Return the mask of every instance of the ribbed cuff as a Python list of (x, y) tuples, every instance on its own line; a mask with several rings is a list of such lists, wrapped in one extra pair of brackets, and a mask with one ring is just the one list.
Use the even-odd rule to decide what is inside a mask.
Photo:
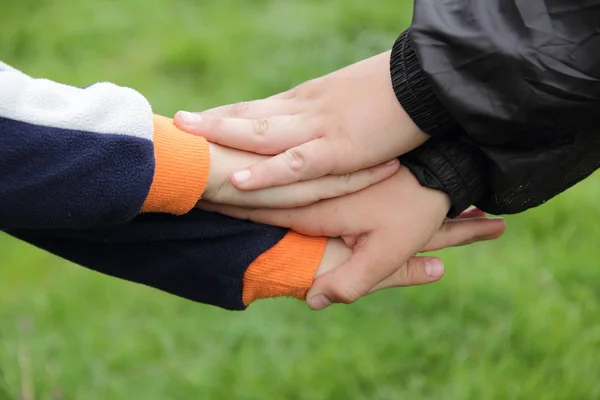
[(176, 128), (171, 119), (162, 116), (154, 115), (154, 137), (155, 169), (153, 181), (141, 211), (145, 213), (150, 212), (180, 215), (187, 213), (193, 208), (200, 198), (208, 182), (210, 167), (210, 157), (208, 144), (205, 138), (186, 133)]
[(393, 88), (397, 98), (406, 112), (421, 130), (434, 137), (439, 137), (456, 129), (458, 124), (438, 99), (426, 74), (420, 64), (417, 54), (412, 45), (410, 37), (410, 30), (402, 33), (393, 46), (390, 62), (390, 68)]
[(303, 236), (290, 230), (282, 240), (255, 260), (245, 273), (243, 281), (243, 293), (242, 297), (243, 303), (247, 306), (256, 300), (261, 299), (286, 296), (304, 300), (308, 291), (312, 285), (313, 280), (323, 256), (328, 238)]
[(455, 140), (446, 140), (432, 139), (421, 146), (399, 158), (402, 164), (406, 166), (415, 176), (422, 186), (442, 191), (451, 197), (452, 205), (447, 217), (455, 217), (485, 196), (488, 190), (486, 169), (482, 160), (467, 145)]

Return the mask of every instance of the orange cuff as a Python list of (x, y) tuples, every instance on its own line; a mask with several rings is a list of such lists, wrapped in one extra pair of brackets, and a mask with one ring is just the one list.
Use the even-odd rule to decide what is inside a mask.
[(289, 231), (282, 240), (255, 260), (245, 273), (243, 281), (243, 303), (247, 306), (255, 300), (269, 298), (286, 296), (304, 300), (308, 291), (312, 285), (313, 280), (323, 256), (327, 242), (327, 238), (321, 237), (308, 237)]
[(147, 197), (142, 207), (142, 212), (168, 213), (178, 215), (185, 214), (193, 208), (200, 198), (207, 184), (210, 168), (210, 157), (208, 144), (206, 139), (182, 131), (174, 126), (172, 119), (157, 115), (154, 115), (153, 121), (154, 125), (154, 136), (155, 168), (154, 177)]

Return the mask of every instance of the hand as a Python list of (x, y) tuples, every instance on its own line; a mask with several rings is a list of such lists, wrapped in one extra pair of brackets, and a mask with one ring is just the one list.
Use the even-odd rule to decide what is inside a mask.
[(235, 170), (266, 159), (268, 157), (228, 148), (214, 144), (210, 144), (210, 170), (208, 182), (202, 198), (211, 202), (248, 207), (277, 208), (299, 207), (325, 199), (341, 196), (355, 192), (387, 178), (393, 175), (399, 169), (399, 162), (395, 159), (387, 163), (375, 167), (344, 175), (332, 175), (309, 181), (271, 188), (253, 191), (240, 191), (232, 185), (229, 177)]
[(450, 207), (450, 200), (444, 193), (421, 186), (408, 169), (402, 167), (392, 177), (359, 192), (299, 208), (283, 210), (269, 209), (251, 209), (199, 202), (199, 208), (220, 212), (237, 218), (286, 227), (303, 234), (315, 236), (341, 237), (347, 245), (353, 248), (353, 256), (340, 267), (317, 280), (307, 295), (307, 301), (312, 308), (320, 309), (333, 302), (350, 303), (367, 294), (371, 289), (390, 276), (411, 257), (425, 247), (441, 226)]
[(197, 114), (178, 112), (174, 119), (176, 126), (185, 131), (204, 136), (211, 142), (260, 154), (277, 155), (234, 173), (232, 183), (241, 190), (253, 190), (304, 181), (332, 174), (346, 174), (379, 164), (406, 153), (426, 141), (429, 137), (417, 127), (402, 108), (393, 91), (389, 69), (390, 53), (386, 52), (317, 79), (306, 82), (291, 90), (266, 99), (220, 107)]
[[(436, 251), (449, 247), (460, 246), (486, 240), (496, 239), (504, 233), (506, 226), (503, 219), (487, 219), (484, 212), (474, 208), (466, 211), (453, 220), (447, 219), (433, 237), (421, 251), (425, 252)], [(413, 257), (396, 269), (391, 275), (369, 290), (368, 294), (389, 288), (420, 285), (435, 282), (441, 279), (444, 274), (444, 265), (441, 259), (429, 257)], [(352, 249), (344, 244), (341, 239), (329, 239), (322, 261), (315, 275), (315, 280), (320, 276), (333, 271), (352, 256)]]

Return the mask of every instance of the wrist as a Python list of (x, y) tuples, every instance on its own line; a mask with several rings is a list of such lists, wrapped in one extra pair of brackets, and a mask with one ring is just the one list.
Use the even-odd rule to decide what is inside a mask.
[(201, 195), (202, 198), (208, 200), (215, 199), (217, 193), (228, 181), (227, 173), (220, 168), (219, 165), (223, 165), (223, 160), (222, 147), (209, 142), (207, 143), (210, 156), (210, 165), (208, 177), (206, 185)]
[(457, 216), (471, 205), (476, 204), (483, 198), (487, 196), (488, 188), (486, 177), (487, 173), (486, 165), (477, 151), (470, 146), (457, 140), (449, 140), (433, 139), (426, 144), (400, 157), (401, 163), (409, 169), (422, 186), (447, 194), (451, 205), (448, 214), (449, 218)]
[(329, 238), (324, 253), (318, 268), (314, 275), (314, 279), (325, 273), (330, 271), (336, 268), (346, 261), (350, 259), (352, 255), (352, 249), (346, 245), (340, 238)]
[(413, 196), (418, 196), (419, 202), (421, 205), (426, 204), (431, 213), (437, 214), (440, 213), (446, 214), (450, 209), (452, 205), (451, 197), (445, 192), (422, 185), (418, 178), (406, 165), (402, 164), (399, 171), (398, 177), (398, 181), (403, 183), (398, 185), (404, 192), (408, 187)]
[(381, 112), (381, 120), (384, 125), (384, 129), (393, 129), (394, 134), (390, 141), (386, 141), (388, 149), (393, 150), (394, 157), (404, 153), (425, 143), (431, 136), (425, 131), (412, 119), (410, 114), (405, 108), (403, 104), (399, 102), (395, 92), (395, 88), (390, 80), (390, 67), (393, 55), (390, 50), (377, 56), (378, 62), (377, 70), (371, 75), (376, 76), (370, 85), (374, 90), (380, 88), (377, 98), (380, 103), (379, 112)]

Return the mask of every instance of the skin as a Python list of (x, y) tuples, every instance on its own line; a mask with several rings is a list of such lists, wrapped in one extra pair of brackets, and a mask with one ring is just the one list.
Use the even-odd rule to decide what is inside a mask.
[(392, 88), (389, 69), (390, 53), (385, 52), (322, 77), (304, 83), (293, 89), (265, 99), (228, 105), (198, 113), (180, 112), (175, 115), (174, 122), (180, 129), (206, 137), (211, 142), (254, 153), (274, 156), (233, 173), (232, 184), (240, 190), (253, 190), (309, 180), (328, 175), (346, 174), (389, 161), (417, 147), (427, 140), (428, 136), (418, 128), (404, 111), (396, 98)]
[[(506, 225), (503, 219), (495, 218), (486, 218), (486, 213), (474, 208), (464, 212), (455, 219), (447, 219), (429, 242), (428, 242), (421, 252), (435, 251), (450, 247), (461, 246), (483, 241), (497, 239), (505, 232)], [(420, 285), (436, 282), (443, 277), (445, 268), (441, 259), (430, 257), (411, 257), (408, 261), (400, 266), (389, 276), (368, 291), (368, 295), (384, 289)], [(321, 263), (315, 275), (315, 280), (318, 281), (321, 276), (326, 276), (352, 257), (352, 249), (344, 244), (341, 239), (330, 239)], [(320, 309), (328, 306), (328, 300), (324, 299), (322, 304), (314, 309)]]
[(202, 198), (217, 203), (249, 207), (280, 208), (289, 208), (302, 206), (314, 203), (318, 201), (356, 192), (388, 178), (394, 174), (400, 167), (400, 163), (396, 160), (352, 173), (341, 175), (331, 175), (308, 181), (297, 182), (287, 185), (251, 191), (243, 191), (236, 188), (229, 179), (233, 171), (267, 159), (269, 157), (229, 148), (215, 144), (210, 144), (210, 170), (208, 182)]
[[(307, 302), (312, 309), (322, 309), (334, 302), (350, 303), (371, 293), (388, 288), (428, 284), (440, 280), (444, 274), (444, 265), (440, 259), (432, 257), (414, 257), (415, 253), (432, 251), (500, 237), (506, 228), (503, 219), (488, 219), (480, 210), (470, 209), (454, 220), (443, 218), (448, 202), (441, 193), (422, 188), (407, 170), (396, 165), (373, 172), (369, 179), (377, 179), (379, 183), (357, 193), (290, 209), (258, 208), (266, 205), (298, 201), (295, 185), (311, 184), (309, 189), (318, 193), (331, 187), (332, 181), (318, 180), (251, 192), (239, 190), (233, 187), (229, 179), (231, 171), (264, 157), (211, 144), (211, 171), (206, 191), (198, 207), (208, 210), (219, 211), (234, 217), (288, 227), (309, 235), (330, 236), (323, 258), (315, 276), (314, 284), (307, 297)], [(391, 233), (396, 225), (420, 227), (429, 223), (423, 216), (435, 209), (436, 198), (441, 200), (439, 227), (434, 225), (427, 228), (434, 231), (430, 240), (422, 239), (422, 245), (403, 262), (401, 254), (389, 259), (384, 258), (386, 247), (401, 250), (404, 240), (413, 236)], [(362, 271), (361, 262), (369, 262), (370, 257), (376, 261), (366, 267), (368, 274), (360, 276), (359, 281), (344, 281), (362, 288), (357, 291), (343, 292), (344, 285), (337, 281), (348, 276), (345, 270), (355, 268)], [(395, 211), (388, 217), (379, 218), (373, 209)], [(224, 202), (254, 206), (249, 208), (218, 204)], [(401, 215), (398, 209), (411, 211)], [(421, 206), (423, 212), (418, 211), (417, 206)], [(286, 190), (293, 195), (287, 196)], [(363, 221), (370, 221), (367, 226)]]
[[(225, 146), (272, 157), (232, 171), (230, 184), (238, 190), (249, 192), (304, 182), (347, 174), (384, 163), (415, 148), (428, 140), (428, 136), (415, 125), (398, 102), (392, 88), (389, 69), (390, 53), (386, 52), (319, 78), (304, 83), (293, 89), (265, 99), (220, 107), (200, 113), (179, 112), (173, 120), (179, 128)], [(287, 227), (307, 235), (341, 237), (346, 245), (352, 248), (352, 256), (335, 270), (318, 277), (306, 299), (312, 308), (321, 309), (335, 302), (350, 303), (365, 295), (395, 274), (398, 268), (426, 246), (442, 226), (450, 206), (450, 200), (444, 193), (421, 187), (408, 170), (401, 168), (391, 176), (362, 190), (347, 194), (337, 187), (325, 196), (314, 196), (311, 200), (298, 194), (300, 207), (284, 209), (277, 205), (258, 206), (249, 201), (243, 207), (201, 202), (200, 207), (259, 222)]]
[[(219, 212), (233, 217), (292, 229), (303, 234), (315, 236), (341, 237), (346, 245), (352, 248), (352, 256), (335, 270), (320, 277), (315, 282), (307, 297), (308, 305), (314, 309), (321, 309), (335, 302), (351, 303), (364, 296), (396, 273), (399, 267), (427, 246), (446, 221), (445, 217), (449, 206), (449, 199), (443, 193), (422, 187), (405, 167), (401, 167), (393, 176), (359, 192), (297, 208), (289, 209), (245, 208), (201, 201), (198, 206), (206, 210)], [(505, 224), (500, 220), (491, 220), (495, 223)]]

